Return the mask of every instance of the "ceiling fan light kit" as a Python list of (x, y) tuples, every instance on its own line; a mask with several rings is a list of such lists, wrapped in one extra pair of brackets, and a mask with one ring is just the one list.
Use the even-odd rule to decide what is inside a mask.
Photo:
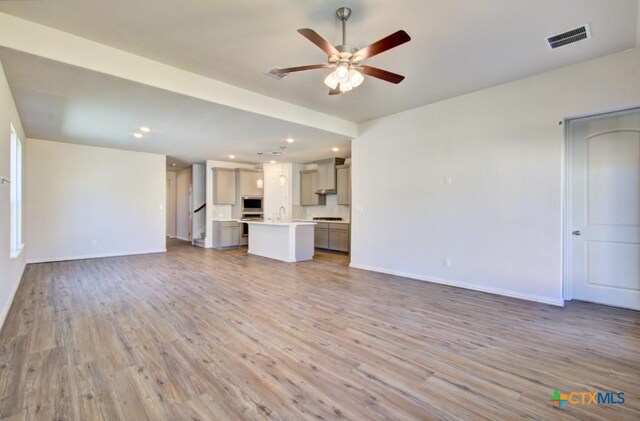
[(373, 67), (361, 64), (362, 61), (407, 42), (411, 39), (405, 31), (400, 30), (360, 50), (346, 43), (346, 23), (351, 15), (351, 9), (347, 7), (342, 7), (337, 10), (336, 14), (342, 23), (342, 44), (337, 46), (331, 44), (310, 28), (299, 29), (298, 32), (324, 51), (328, 57), (328, 63), (285, 68), (283, 69), (275, 67), (271, 69), (276, 74), (282, 77), (294, 72), (327, 68), (335, 68), (324, 80), (325, 85), (330, 88), (329, 94), (333, 95), (350, 91), (363, 83), (364, 79), (363, 74), (396, 84), (400, 83), (404, 78), (404, 76)]

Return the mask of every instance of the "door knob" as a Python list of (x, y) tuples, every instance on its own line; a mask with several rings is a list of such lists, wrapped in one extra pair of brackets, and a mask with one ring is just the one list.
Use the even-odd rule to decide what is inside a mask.
[(580, 236), (581, 235), (581, 231), (577, 230), (573, 231), (572, 234), (576, 236)]

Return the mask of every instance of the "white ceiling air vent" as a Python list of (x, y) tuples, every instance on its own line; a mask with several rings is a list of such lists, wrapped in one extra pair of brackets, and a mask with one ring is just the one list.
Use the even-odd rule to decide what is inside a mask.
[(582, 26), (547, 38), (548, 47), (552, 50), (563, 46), (577, 42), (582, 40), (591, 38), (591, 34), (590, 31), (589, 26), (590, 25), (586, 24)]
[(278, 150), (275, 150), (264, 152), (265, 151), (257, 152), (257, 155), (262, 156), (266, 154), (270, 155), (279, 156), (284, 156), (285, 154), (286, 146), (280, 146)]
[(282, 149), (280, 150), (278, 150), (269, 152), (270, 155), (281, 156), (285, 155), (284, 154), (284, 150)]
[(281, 80), (288, 76), (290, 74), (286, 73), (277, 73), (277, 70), (279, 70), (279, 67), (275, 66), (264, 71), (264, 73), (276, 79)]

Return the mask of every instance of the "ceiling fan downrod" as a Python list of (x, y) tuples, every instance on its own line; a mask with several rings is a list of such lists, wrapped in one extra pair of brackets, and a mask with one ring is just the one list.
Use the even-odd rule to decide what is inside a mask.
[(347, 7), (342, 7), (338, 9), (337, 9), (336, 13), (337, 17), (341, 20), (342, 24), (342, 45), (346, 45), (346, 23), (349, 19), (351, 15), (351, 9)]

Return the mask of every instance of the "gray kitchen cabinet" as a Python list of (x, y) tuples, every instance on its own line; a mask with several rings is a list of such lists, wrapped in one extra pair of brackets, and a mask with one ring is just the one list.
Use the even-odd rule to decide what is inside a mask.
[(351, 201), (351, 175), (350, 166), (346, 165), (342, 165), (337, 167), (337, 205), (350, 205)]
[(326, 205), (326, 196), (316, 195), (318, 171), (314, 170), (304, 170), (300, 172), (300, 206)]
[(350, 235), (349, 224), (345, 224), (329, 223), (329, 249), (339, 251), (345, 252), (349, 252), (350, 247), (349, 246)]
[(251, 169), (242, 169), (240, 168), (235, 170), (236, 172), (236, 185), (239, 190), (239, 197), (263, 197), (263, 188), (259, 188), (257, 185), (257, 181), (263, 177), (263, 171)]
[(235, 169), (217, 168), (213, 168), (214, 204), (219, 205), (236, 205), (236, 180)]
[(350, 225), (343, 223), (317, 223), (315, 227), (315, 247), (330, 250), (345, 252), (350, 252)]
[(316, 223), (314, 231), (314, 244), (316, 248), (329, 249), (329, 223)]
[(239, 247), (241, 242), (242, 227), (240, 223), (233, 221), (213, 221), (213, 247), (221, 249), (235, 247)]
[(316, 162), (318, 175), (317, 184), (317, 191), (320, 191), (328, 193), (336, 193), (336, 165), (343, 165), (345, 160), (342, 158), (331, 158)]

